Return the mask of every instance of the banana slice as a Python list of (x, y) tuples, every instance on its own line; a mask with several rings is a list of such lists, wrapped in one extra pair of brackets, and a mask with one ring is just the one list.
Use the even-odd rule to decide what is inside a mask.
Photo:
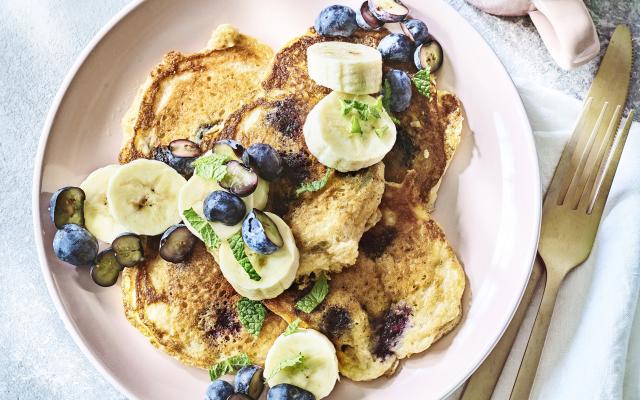
[(84, 208), (85, 226), (95, 237), (104, 242), (110, 243), (119, 235), (127, 231), (127, 229), (116, 221), (112, 215), (109, 208), (107, 198), (107, 189), (110, 179), (121, 166), (113, 164), (94, 170), (81, 184), (80, 188), (84, 191), (86, 196), (84, 204)]
[[(342, 172), (355, 171), (369, 166), (381, 161), (392, 148), (396, 139), (396, 126), (384, 109), (379, 111), (379, 119), (369, 115), (368, 120), (362, 120), (356, 110), (344, 116), (342, 100), (354, 100), (375, 107), (376, 99), (371, 96), (354, 96), (336, 92), (332, 92), (320, 101), (308, 114), (303, 129), (306, 144), (312, 154), (323, 164)], [(361, 133), (353, 132), (353, 123), (358, 122)]]
[(291, 286), (296, 275), (299, 264), (299, 252), (291, 230), (281, 218), (274, 214), (267, 212), (265, 213), (273, 220), (284, 241), (283, 246), (275, 252), (269, 255), (259, 255), (252, 253), (246, 245), (245, 250), (254, 268), (261, 278), (260, 280), (252, 280), (235, 258), (228, 242), (223, 240), (219, 250), (219, 262), (221, 271), (227, 280), (239, 294), (253, 300), (258, 300), (274, 298)]
[[(211, 192), (219, 190), (225, 190), (217, 182), (193, 175), (181, 189), (178, 196), (178, 211), (182, 215), (183, 211), (193, 207), (195, 212), (204, 218), (203, 207), (204, 200)], [(253, 207), (262, 210), (266, 205), (268, 197), (269, 183), (259, 178), (257, 187), (252, 194), (243, 198), (242, 199), (246, 206), (247, 214)], [(226, 240), (241, 229), (242, 222), (232, 226), (226, 225), (220, 222), (209, 222), (215, 232), (221, 239)], [(201, 239), (201, 235), (190, 225), (188, 221), (184, 221), (189, 230), (195, 235)]]
[(182, 187), (186, 184), (186, 180), (172, 168), (159, 161), (143, 159), (138, 159), (122, 166), (114, 173), (109, 182), (107, 193), (107, 198), (110, 210), (115, 220), (129, 231), (137, 234), (148, 235), (159, 235), (172, 225), (177, 223), (181, 220), (181, 216), (178, 212), (178, 194)]
[[(329, 339), (319, 332), (311, 329), (304, 329), (289, 335), (281, 335), (275, 340), (266, 357), (265, 366), (265, 376), (270, 387), (283, 383), (292, 384), (307, 390), (314, 394), (316, 399), (320, 399), (329, 395), (339, 377), (338, 372), (338, 362), (335, 349)], [(297, 366), (280, 369), (283, 362), (294, 359), (301, 354), (304, 360)]]
[(365, 45), (342, 42), (323, 42), (314, 44), (307, 49), (308, 74), (318, 84), (340, 92), (352, 94), (370, 94), (379, 92), (381, 88), (382, 76), (382, 58), (380, 52), (376, 49)]

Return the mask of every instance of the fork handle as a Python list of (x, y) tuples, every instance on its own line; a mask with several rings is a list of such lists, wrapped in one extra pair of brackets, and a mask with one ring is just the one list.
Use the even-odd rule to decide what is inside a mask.
[(543, 349), (558, 292), (563, 276), (556, 273), (549, 273), (549, 268), (547, 268), (546, 283), (541, 302), (527, 346), (511, 393), (510, 400), (520, 400), (529, 399), (530, 395)]

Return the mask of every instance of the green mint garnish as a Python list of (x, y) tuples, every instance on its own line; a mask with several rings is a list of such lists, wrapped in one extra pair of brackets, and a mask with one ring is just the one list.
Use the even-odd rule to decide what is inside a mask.
[(334, 170), (332, 169), (327, 169), (325, 175), (321, 178), (317, 180), (301, 184), (296, 190), (296, 197), (305, 192), (314, 192), (319, 190), (323, 188), (327, 183), (330, 177)]
[(412, 79), (415, 86), (418, 92), (429, 99), (431, 99), (430, 88), (430, 68), (428, 65), (426, 68), (419, 71), (415, 74)]
[(275, 376), (280, 372), (285, 369), (299, 369), (304, 367), (305, 357), (302, 353), (298, 353), (298, 354), (288, 359), (281, 361), (277, 367), (271, 371), (267, 380), (269, 380)]
[(237, 313), (241, 323), (253, 336), (258, 337), (264, 322), (266, 315), (266, 310), (264, 306), (261, 302), (252, 300), (246, 298), (242, 298), (237, 303)]
[(228, 358), (216, 364), (209, 369), (209, 374), (211, 381), (213, 381), (221, 377), (221, 376), (233, 373), (243, 367), (251, 364), (251, 361), (246, 353), (241, 353)]
[(207, 248), (212, 250), (218, 248), (220, 244), (220, 239), (213, 229), (209, 222), (196, 213), (192, 207), (188, 209), (183, 211), (183, 215), (186, 221), (201, 235), (202, 239), (205, 244)]
[(249, 276), (251, 280), (259, 281), (262, 279), (261, 277), (254, 268), (245, 252), (244, 243), (241, 232), (238, 232), (228, 239), (228, 242), (232, 250), (234, 257)]
[(382, 100), (382, 104), (384, 108), (387, 112), (391, 119), (395, 124), (399, 124), (400, 122), (398, 118), (394, 116), (390, 108), (391, 94), (391, 86), (389, 80), (385, 78), (383, 85)]
[(220, 181), (225, 178), (227, 171), (226, 163), (231, 159), (228, 155), (225, 155), (216, 153), (212, 153), (198, 158), (193, 163), (195, 174), (203, 178), (216, 181)]
[(379, 138), (383, 138), (382, 137), (386, 132), (388, 130), (388, 126), (384, 125), (386, 126), (384, 126), (380, 128), (376, 128), (374, 129), (376, 134)]
[(319, 305), (320, 305), (327, 295), (329, 291), (329, 286), (328, 281), (326, 276), (323, 272), (315, 282), (310, 292), (300, 299), (296, 304), (296, 308), (306, 313), (310, 313)]
[(299, 327), (301, 320), (298, 318), (289, 324), (284, 333), (284, 337), (301, 331)]
[(353, 99), (341, 99), (342, 115), (347, 116), (356, 110), (356, 114), (361, 121), (368, 121), (371, 117), (376, 119), (380, 118), (381, 106), (377, 102), (373, 105)]
[(350, 133), (353, 134), (363, 134), (362, 129), (360, 124), (360, 120), (357, 115), (353, 115), (351, 118), (351, 126)]

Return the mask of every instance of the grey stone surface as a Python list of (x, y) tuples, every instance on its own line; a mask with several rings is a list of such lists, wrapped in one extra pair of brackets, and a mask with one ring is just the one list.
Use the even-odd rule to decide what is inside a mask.
[[(43, 122), (52, 100), (64, 76), (81, 50), (104, 24), (125, 5), (126, 0), (92, 1), (58, 0), (2, 0), (0, 5), (0, 133), (2, 140), (0, 155), (0, 186), (3, 191), (0, 197), (0, 257), (2, 261), (0, 282), (0, 399), (118, 399), (123, 398), (92, 366), (75, 345), (57, 315), (42, 278), (35, 250), (31, 222), (31, 184), (33, 159)], [(500, 18), (484, 15), (460, 0), (448, 0), (486, 39), (513, 76), (538, 81), (543, 85), (559, 89), (580, 97), (584, 95), (597, 65), (596, 60), (569, 73), (557, 68), (544, 48), (530, 21), (525, 18)], [(604, 44), (617, 23), (627, 23), (633, 27), (635, 49), (640, 51), (640, 2), (619, 0), (607, 2), (587, 0)], [(636, 64), (630, 103), (640, 109), (639, 69)]]

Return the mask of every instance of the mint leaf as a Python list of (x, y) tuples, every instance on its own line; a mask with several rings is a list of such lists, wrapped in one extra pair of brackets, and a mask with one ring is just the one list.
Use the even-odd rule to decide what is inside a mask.
[(415, 86), (418, 92), (429, 99), (431, 99), (430, 88), (430, 68), (428, 65), (426, 68), (419, 71), (415, 74), (412, 79)]
[(183, 211), (183, 215), (185, 219), (202, 237), (202, 239), (208, 249), (217, 249), (220, 244), (220, 239), (213, 229), (211, 225), (206, 220), (196, 213), (192, 207), (188, 209)]
[(227, 170), (226, 164), (231, 158), (227, 155), (214, 153), (206, 155), (200, 157), (193, 162), (194, 170), (195, 174), (203, 178), (216, 181), (220, 181), (226, 176)]
[(245, 244), (242, 238), (241, 232), (238, 232), (228, 239), (228, 242), (232, 250), (234, 257), (249, 276), (251, 280), (259, 281), (262, 279), (261, 277), (254, 268), (245, 252), (244, 246)]
[(383, 84), (382, 101), (381, 101), (384, 108), (387, 112), (391, 119), (395, 124), (399, 124), (400, 122), (398, 118), (394, 116), (392, 112), (390, 107), (391, 95), (391, 86), (389, 80), (385, 79)]
[(241, 353), (228, 358), (216, 364), (209, 369), (209, 374), (211, 381), (213, 381), (221, 377), (221, 376), (233, 373), (243, 367), (251, 364), (251, 361), (246, 353)]
[(296, 197), (305, 192), (314, 192), (319, 190), (323, 188), (327, 183), (330, 177), (334, 170), (332, 169), (327, 169), (325, 175), (321, 178), (317, 180), (305, 183), (296, 189)]
[(300, 299), (296, 304), (296, 308), (306, 313), (311, 313), (316, 307), (322, 303), (329, 291), (329, 286), (328, 281), (326, 276), (323, 272), (315, 282), (313, 287), (310, 292)]
[(266, 315), (266, 310), (264, 306), (261, 302), (248, 299), (243, 297), (237, 303), (237, 313), (241, 323), (253, 336), (258, 337), (264, 322)]
[(294, 368), (300, 368), (304, 367), (305, 357), (302, 353), (298, 353), (297, 355), (285, 360), (281, 361), (278, 366), (271, 371), (267, 380), (269, 380), (275, 376), (280, 372), (285, 369)]
[(296, 333), (300, 331), (299, 324), (300, 326), (301, 320), (298, 318), (289, 324), (284, 333), (284, 336), (287, 336)]
[(351, 128), (350, 133), (353, 134), (363, 134), (362, 129), (361, 127), (359, 118), (355, 115), (354, 114), (351, 118)]
[(376, 134), (379, 138), (383, 138), (382, 137), (386, 132), (388, 130), (388, 126), (384, 125), (386, 126), (384, 126), (380, 128), (376, 128), (374, 129)]

